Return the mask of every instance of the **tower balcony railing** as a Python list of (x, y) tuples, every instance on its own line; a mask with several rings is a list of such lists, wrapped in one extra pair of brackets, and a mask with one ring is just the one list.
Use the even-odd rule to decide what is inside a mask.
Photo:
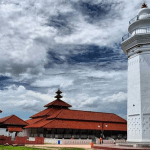
[(129, 24), (131, 24), (138, 20), (139, 20), (139, 15), (136, 16), (129, 21)]
[(122, 37), (122, 41), (124, 41), (133, 36), (137, 34), (145, 34), (150, 33), (150, 27), (148, 28), (138, 28), (132, 31), (132, 34), (128, 33)]
[(131, 35), (132, 34), (128, 33), (126, 34), (122, 37), (122, 41), (124, 41), (128, 39)]
[(131, 24), (137, 21), (138, 20), (146, 18), (150, 18), (150, 14), (145, 14), (143, 15), (138, 16), (140, 15), (138, 15), (133, 18), (129, 21), (129, 24)]

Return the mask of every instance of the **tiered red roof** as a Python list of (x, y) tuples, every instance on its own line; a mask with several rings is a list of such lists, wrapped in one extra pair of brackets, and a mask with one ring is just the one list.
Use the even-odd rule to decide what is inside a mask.
[(127, 131), (127, 121), (124, 119), (116, 115), (116, 114), (111, 113), (93, 112), (87, 111), (71, 110), (67, 108), (72, 106), (59, 99), (63, 96), (61, 96), (61, 91), (59, 90), (56, 92), (58, 95), (54, 97), (58, 99), (54, 101), (44, 106), (44, 107), (48, 107), (48, 108), (30, 117), (33, 119), (27, 120), (27, 123), (30, 124), (24, 128), (43, 128), (52, 129), (56, 128), (71, 129), (77, 129), (96, 130), (106, 130), (123, 131)]
[[(72, 110), (68, 109), (54, 108), (49, 108), (47, 109), (42, 111), (30, 117), (34, 118), (26, 121), (29, 125), (24, 128), (45, 128), (49, 129), (58, 128), (78, 129), (97, 130), (102, 130), (102, 122), (104, 122), (103, 125), (103, 130), (125, 131), (127, 131), (127, 124), (126, 120), (114, 114), (110, 113), (93, 112), (87, 111)], [(40, 116), (41, 118), (38, 117)], [(46, 116), (48, 117), (43, 117)]]

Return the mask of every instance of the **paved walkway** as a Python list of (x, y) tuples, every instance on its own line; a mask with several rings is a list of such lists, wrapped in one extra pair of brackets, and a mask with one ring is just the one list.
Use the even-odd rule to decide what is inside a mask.
[(93, 144), (95, 145), (91, 148), (97, 149), (101, 150), (99, 149), (112, 150), (122, 150), (120, 149), (125, 150), (150, 150), (150, 148), (144, 148), (140, 147), (142, 148), (138, 147), (134, 147), (122, 146), (118, 146), (114, 144)]
[(65, 145), (59, 144), (61, 145), (57, 144), (50, 144), (38, 145), (34, 144), (36, 145), (33, 145), (29, 144), (31, 145), (27, 144), (25, 146), (33, 147), (33, 146), (38, 148), (39, 147), (70, 147), (68, 148), (72, 147), (81, 148), (90, 149), (91, 147), (91, 145)]
[[(103, 150), (150, 150), (150, 148), (141, 148), (137, 147), (139, 148), (131, 147), (121, 146), (117, 146), (114, 144), (94, 144), (94, 147), (93, 145), (92, 149)], [(43, 148), (48, 149), (53, 147), (57, 148), (62, 147), (66, 147), (70, 148), (74, 147), (78, 148), (91, 149), (91, 145), (68, 145), (50, 144), (38, 145), (34, 144), (36, 145), (30, 145), (32, 144), (28, 145), (28, 144), (24, 146), (27, 146), (37, 148)]]

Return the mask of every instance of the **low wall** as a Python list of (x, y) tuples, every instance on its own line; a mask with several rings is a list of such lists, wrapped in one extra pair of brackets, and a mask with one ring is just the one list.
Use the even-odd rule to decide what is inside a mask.
[(2, 145), (6, 143), (15, 144), (11, 141), (11, 137), (8, 137), (3, 135), (1, 136), (0, 137), (0, 145)]
[[(105, 144), (109, 144), (120, 143), (125, 143), (127, 141), (125, 140), (115, 140), (111, 139), (113, 140), (103, 140), (104, 145)], [(100, 143), (99, 140), (96, 140), (96, 144), (99, 144)]]
[(58, 143), (59, 140), (60, 142), (60, 144), (62, 144), (62, 140), (64, 139), (54, 139), (48, 138), (44, 138), (44, 143), (59, 144)]
[[(58, 144), (58, 140), (59, 142), (59, 144), (66, 144), (64, 145), (71, 144), (89, 144), (93, 141), (92, 140), (86, 139), (87, 140), (79, 139), (56, 139), (48, 138), (44, 138), (44, 143)], [(28, 138), (31, 140), (33, 140), (33, 138)]]
[(125, 140), (115, 140), (116, 143), (125, 143), (127, 141)]
[(31, 141), (35, 141), (35, 137), (29, 137), (29, 139), (27, 140)]
[[(69, 144), (67, 145), (72, 144), (70, 145), (77, 144), (82, 144), (80, 145), (85, 144), (89, 144), (93, 141), (90, 139), (58, 139), (48, 138), (44, 138), (44, 143), (57, 144), (58, 144), (58, 140), (59, 142), (59, 144), (65, 144), (65, 145)], [(117, 143), (124, 143), (127, 141), (125, 140), (115, 140), (111, 139), (113, 140), (103, 140), (103, 143), (106, 144), (114, 144), (114, 142)], [(29, 137), (29, 140), (30, 142), (35, 141), (35, 137)], [(99, 139), (97, 139), (96, 142), (96, 144), (99, 144)]]
[(9, 137), (5, 136), (0, 136), (0, 145), (2, 145), (8, 143), (9, 145), (16, 144), (44, 144), (44, 138), (42, 137), (36, 137), (34, 141), (31, 141), (27, 139), (27, 136), (23, 137), (19, 137), (17, 136), (16, 135), (15, 140), (11, 140), (11, 139), (10, 135)]
[(62, 144), (68, 145), (66, 144), (70, 145), (77, 144), (82, 145), (80, 144), (86, 145), (84, 144), (89, 144), (93, 141), (89, 139), (85, 140), (79, 139), (73, 139), (67, 140), (63, 139), (62, 142)]

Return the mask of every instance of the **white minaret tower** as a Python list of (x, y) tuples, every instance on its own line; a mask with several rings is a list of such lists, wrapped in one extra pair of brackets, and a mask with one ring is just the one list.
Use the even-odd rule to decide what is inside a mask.
[(123, 50), (126, 54), (128, 57), (128, 91), (127, 112), (127, 123), (128, 121), (127, 130), (127, 141), (130, 142), (150, 142), (150, 10), (145, 3), (144, 3), (138, 15), (129, 22), (129, 29), (128, 27), (129, 34), (123, 37), (123, 41), (121, 44)]

